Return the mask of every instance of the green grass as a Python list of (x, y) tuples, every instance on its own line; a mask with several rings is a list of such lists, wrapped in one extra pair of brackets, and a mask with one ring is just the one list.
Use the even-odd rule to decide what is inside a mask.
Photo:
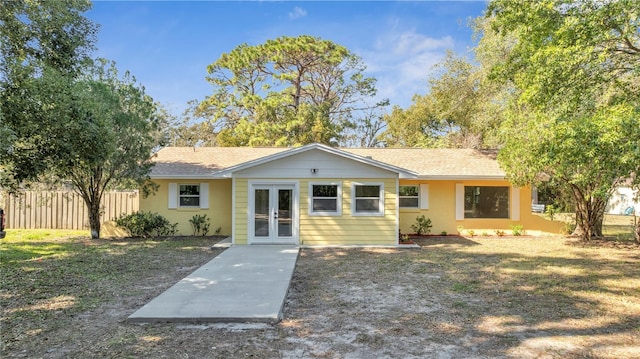
[(88, 231), (54, 230), (8, 230), (7, 235), (0, 243), (0, 260), (3, 265), (10, 265), (16, 262), (41, 259), (50, 256), (64, 256), (74, 250), (74, 241), (88, 238)]

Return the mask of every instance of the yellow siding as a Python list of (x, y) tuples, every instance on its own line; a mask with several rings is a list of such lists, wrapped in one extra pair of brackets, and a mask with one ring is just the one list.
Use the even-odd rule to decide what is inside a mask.
[[(189, 220), (195, 215), (201, 215), (206, 214), (210, 221), (210, 229), (209, 234), (212, 236), (217, 228), (221, 228), (220, 235), (228, 235), (232, 232), (231, 223), (231, 198), (232, 192), (230, 179), (222, 179), (220, 180), (154, 180), (155, 183), (159, 185), (158, 191), (154, 195), (140, 199), (140, 211), (148, 211), (157, 213), (164, 216), (172, 223), (178, 223), (177, 229), (179, 235), (192, 235), (193, 233)], [(209, 209), (189, 208), (168, 209), (168, 189), (169, 183), (186, 184), (190, 184), (209, 183)]]
[(235, 215), (233, 238), (235, 244), (247, 244), (248, 242), (248, 190), (248, 179), (234, 179), (235, 187), (235, 208), (233, 208)]
[[(361, 244), (380, 245), (393, 245), (397, 244), (396, 213), (396, 179), (356, 179), (350, 180), (334, 179), (300, 180), (300, 243), (306, 245), (357, 245)], [(309, 182), (329, 182), (342, 183), (342, 216), (309, 216)], [(353, 182), (368, 183), (384, 183), (385, 200), (384, 204), (385, 210), (384, 216), (351, 216), (351, 186)]]
[[(424, 183), (429, 184), (429, 209), (400, 209), (400, 229), (402, 233), (414, 233), (410, 226), (416, 222), (416, 217), (422, 215), (431, 219), (433, 227), (431, 229), (431, 234), (439, 234), (444, 231), (450, 234), (458, 234), (458, 227), (462, 227), (465, 231), (472, 229), (477, 235), (486, 232), (493, 235), (496, 229), (510, 231), (512, 225), (522, 225), (525, 231), (532, 233), (544, 232), (551, 233), (560, 233), (563, 227), (562, 223), (549, 221), (531, 212), (531, 187), (520, 188), (520, 220), (504, 219), (473, 219), (455, 220), (456, 204), (455, 187), (458, 182), (466, 186), (511, 186), (508, 181), (455, 181), (451, 180), (415, 181), (401, 180), (399, 185), (417, 185)], [(512, 204), (512, 198), (510, 198), (510, 207)]]

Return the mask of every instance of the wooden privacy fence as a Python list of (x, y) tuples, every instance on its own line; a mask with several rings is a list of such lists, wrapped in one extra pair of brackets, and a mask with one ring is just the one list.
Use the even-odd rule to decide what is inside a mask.
[[(15, 195), (4, 195), (4, 201), (0, 201), (0, 204), (4, 210), (6, 219), (6, 227), (12, 229), (89, 229), (88, 211), (82, 197), (73, 191), (25, 191)], [(139, 196), (138, 191), (116, 191), (105, 193), (101, 205), (102, 210), (101, 222), (112, 220), (123, 214), (129, 214), (139, 210)]]

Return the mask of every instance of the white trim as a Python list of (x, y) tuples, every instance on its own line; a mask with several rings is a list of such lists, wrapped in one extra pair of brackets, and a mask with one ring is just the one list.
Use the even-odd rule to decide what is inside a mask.
[(214, 179), (213, 172), (210, 174), (194, 174), (188, 175), (190, 174), (178, 175), (154, 175), (152, 174), (148, 176), (152, 179), (165, 179), (169, 180), (173, 179), (178, 180), (192, 180), (196, 179), (197, 180)]
[[(351, 215), (359, 217), (368, 216), (385, 216), (385, 199), (384, 182), (351, 182)], [(379, 204), (379, 212), (356, 212), (356, 204), (357, 200), (356, 195), (356, 186), (379, 186), (379, 198), (378, 196)]]
[(199, 184), (200, 186), (199, 192), (200, 194), (200, 208), (203, 209), (208, 209), (209, 207), (209, 183), (204, 182)]
[(168, 209), (177, 209), (178, 205), (178, 188), (177, 183), (169, 183), (168, 186)]
[(395, 217), (396, 227), (395, 231), (396, 241), (396, 246), (400, 245), (400, 210), (399, 201), (400, 203), (399, 196), (399, 180), (397, 177), (395, 185), (396, 198), (395, 209)]
[[(232, 201), (231, 214), (232, 220), (231, 233), (232, 245), (236, 245), (236, 189), (236, 180), (234, 177), (232, 180), (232, 197), (231, 195)], [(247, 234), (247, 244), (248, 242), (248, 232)], [(248, 222), (248, 214), (247, 212), (247, 220)], [(248, 211), (248, 205), (247, 207), (247, 211)], [(248, 196), (248, 191), (247, 194)]]
[(520, 220), (520, 188), (518, 187), (512, 186), (511, 189), (511, 197), (509, 200), (510, 210), (510, 214), (511, 220), (518, 221)]
[(509, 179), (503, 175), (486, 176), (470, 175), (418, 175), (417, 178), (423, 180), (456, 180), (483, 181), (488, 180), (486, 181), (503, 180)]
[(464, 195), (465, 191), (464, 184), (462, 183), (456, 183), (455, 186), (455, 219), (458, 220), (463, 220), (465, 219), (464, 214)]
[(397, 196), (398, 198), (398, 202), (400, 202), (400, 199), (405, 198), (416, 198), (413, 196), (401, 196), (399, 192), (399, 187), (416, 187), (417, 193), (417, 197), (418, 201), (416, 205), (417, 206), (405, 207), (400, 206), (399, 208), (406, 209), (416, 209), (420, 208), (421, 198), (421, 192), (420, 194), (421, 189), (420, 185), (416, 184), (404, 184), (398, 186)]
[(420, 184), (419, 187), (419, 205), (420, 209), (429, 209), (429, 184)]
[[(201, 190), (200, 183), (178, 183), (177, 186), (178, 187), (177, 194), (177, 204), (178, 208), (192, 209), (201, 208), (202, 194)], [(196, 206), (184, 206), (180, 204), (180, 200), (182, 196), (180, 194), (180, 186), (197, 186), (198, 188), (198, 205)], [(191, 197), (195, 198), (197, 196), (193, 195), (184, 195), (184, 197)]]
[[(399, 171), (389, 170), (393, 172), (399, 173), (400, 170), (411, 174), (411, 176), (401, 175), (400, 178), (405, 179), (438, 180), (459, 180), (480, 181), (509, 180), (505, 175), (485, 176), (463, 175), (421, 175), (411, 172), (406, 169), (398, 168)], [(232, 177), (230, 173), (225, 173), (234, 167), (241, 166), (239, 165), (238, 165), (217, 171), (213, 171), (209, 174), (177, 175), (150, 175), (150, 179), (181, 180), (179, 179), (188, 180), (219, 179), (226, 179)], [(233, 171), (239, 170), (238, 168)], [(380, 166), (372, 165), (378, 167)]]
[[(308, 212), (309, 216), (342, 216), (343, 197), (342, 194), (342, 182), (311, 182), (311, 180), (308, 184)], [(313, 211), (313, 185), (333, 185), (337, 186), (336, 211)]]
[[(247, 197), (248, 201), (247, 210), (247, 244), (299, 244), (300, 214), (299, 216), (300, 200), (299, 181), (293, 180), (277, 180), (273, 181), (263, 180), (249, 180), (247, 183)], [(255, 241), (254, 235), (254, 205), (255, 199), (254, 188), (259, 187), (270, 187), (277, 188), (278, 186), (287, 187), (292, 187), (292, 214), (293, 218), (292, 225), (292, 236), (286, 240), (280, 240), (276, 237), (272, 237), (267, 241)]]

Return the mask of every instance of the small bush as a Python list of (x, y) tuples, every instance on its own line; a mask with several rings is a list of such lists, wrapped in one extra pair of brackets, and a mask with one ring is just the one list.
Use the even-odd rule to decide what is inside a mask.
[(512, 225), (511, 227), (512, 231), (512, 235), (515, 236), (519, 236), (523, 235), (523, 226), (521, 225)]
[(545, 214), (548, 216), (549, 220), (553, 221), (557, 212), (557, 209), (552, 205), (547, 205), (545, 208)]
[(432, 226), (431, 220), (423, 215), (416, 217), (416, 223), (411, 225), (412, 230), (414, 230), (417, 235), (425, 234), (429, 233)]
[(447, 232), (446, 231), (442, 231), (441, 234), (441, 236), (447, 236)]
[(205, 213), (204, 215), (194, 215), (189, 221), (191, 224), (194, 236), (199, 235), (205, 236), (208, 234), (210, 226), (210, 220)]
[(135, 237), (149, 238), (155, 236), (172, 236), (176, 234), (177, 223), (172, 224), (164, 217), (156, 213), (142, 211), (138, 211), (128, 215), (122, 215), (115, 220), (117, 226), (127, 230), (130, 236)]
[(497, 236), (501, 237), (505, 235), (505, 231), (501, 230), (496, 230), (495, 232)]

